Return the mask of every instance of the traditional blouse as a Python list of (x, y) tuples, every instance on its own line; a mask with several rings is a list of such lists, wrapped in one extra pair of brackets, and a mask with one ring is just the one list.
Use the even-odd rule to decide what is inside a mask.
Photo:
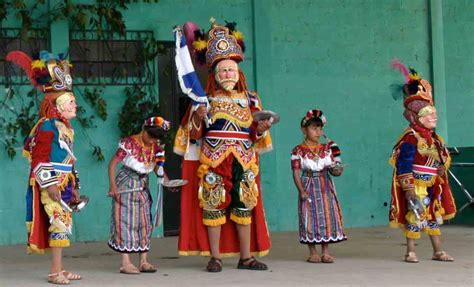
[(294, 148), (291, 155), (291, 159), (292, 169), (297, 169), (315, 171), (320, 171), (324, 169), (333, 165), (336, 159), (334, 158), (332, 150), (327, 144), (320, 144), (319, 146), (311, 147), (304, 144), (300, 144)]
[(155, 143), (150, 147), (145, 147), (140, 138), (140, 136), (129, 136), (131, 137), (124, 138), (120, 140), (117, 152), (116, 151), (115, 157), (117, 160), (122, 161), (123, 165), (141, 174), (147, 174), (153, 171), (157, 163), (164, 161), (164, 151), (162, 147)]

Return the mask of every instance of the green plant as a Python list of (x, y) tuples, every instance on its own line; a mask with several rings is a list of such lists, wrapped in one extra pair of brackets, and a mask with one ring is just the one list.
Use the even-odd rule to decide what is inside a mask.
[(139, 133), (141, 130), (142, 124), (147, 118), (159, 114), (159, 106), (156, 104), (157, 100), (141, 86), (135, 84), (134, 86), (124, 88), (126, 99), (119, 115), (119, 121), (118, 125), (121, 133), (121, 137), (124, 137)]
[[(14, 89), (10, 87), (5, 90), (5, 96), (0, 105), (0, 110), (2, 110), (0, 117), (0, 139), (4, 145), (7, 155), (12, 160), (18, 152), (16, 150), (19, 143), (17, 139), (19, 134), (23, 138), (27, 137), (32, 127), (38, 119), (37, 111), (39, 106), (39, 101), (40, 94), (37, 89), (33, 88), (28, 92), (26, 97), (16, 96), (19, 93)], [(21, 102), (15, 105), (14, 98)]]
[[(67, 20), (72, 28), (77, 28), (83, 30), (89, 29), (94, 30), (99, 39), (106, 39), (111, 37), (115, 34), (124, 35), (126, 31), (126, 26), (123, 19), (121, 10), (126, 10), (131, 2), (155, 3), (159, 0), (128, 1), (124, 0), (98, 0), (93, 4), (74, 4), (72, 0), (59, 1), (53, 6), (49, 8), (50, 2), (44, 0), (28, 1), (22, 0), (6, 1), (0, 0), (0, 27), (6, 18), (13, 15), (22, 23), (18, 37), (25, 41), (30, 39), (32, 27), (49, 27), (53, 21)], [(35, 88), (28, 92), (26, 99), (19, 94), (20, 103), (12, 101), (13, 95), (18, 94), (14, 88), (8, 87), (5, 97), (0, 103), (0, 140), (3, 144), (10, 160), (14, 158), (19, 145), (18, 136), (25, 138), (38, 119), (39, 102), (41, 97)], [(129, 122), (139, 126), (146, 117), (147, 113), (151, 115), (156, 113), (158, 106), (154, 104), (152, 93), (145, 93), (143, 89), (135, 85), (126, 89), (126, 95), (131, 95), (137, 94), (142, 95), (140, 99), (127, 99), (132, 105), (122, 109), (121, 117), (130, 118)], [(85, 88), (83, 92), (75, 87), (75, 94), (82, 96), (101, 120), (105, 121), (108, 115), (106, 102), (102, 95), (102, 90), (98, 88), (91, 89)], [(145, 65), (146, 69), (145, 77), (151, 77), (150, 69), (148, 62), (154, 59), (158, 53), (162, 53), (165, 48), (152, 38), (146, 38), (144, 42), (144, 51), (135, 61), (136, 67)], [(96, 127), (94, 115), (89, 115), (84, 107), (78, 107), (76, 118), (83, 130)], [(92, 155), (100, 161), (104, 160), (101, 147), (94, 144), (85, 132), (93, 151)], [(119, 123), (122, 135), (136, 131), (138, 126), (129, 126), (125, 123)], [(135, 114), (136, 109), (128, 107), (138, 107), (132, 104), (138, 104), (139, 112)], [(46, 11), (41, 14), (36, 11)]]
[[(125, 88), (124, 91), (126, 99), (119, 114), (119, 121), (118, 125), (121, 133), (121, 137), (125, 137), (137, 134), (141, 131), (142, 125), (147, 118), (154, 116), (160, 115), (160, 108), (156, 99), (151, 92), (147, 92), (144, 87), (135, 84), (133, 86)], [(165, 149), (167, 154), (172, 152), (172, 142), (175, 136), (175, 132), (168, 131), (161, 140), (161, 144), (165, 144)]]

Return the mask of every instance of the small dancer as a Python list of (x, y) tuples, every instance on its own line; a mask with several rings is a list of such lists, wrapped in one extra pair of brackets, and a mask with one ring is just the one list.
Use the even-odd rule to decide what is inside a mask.
[[(154, 171), (161, 181), (165, 176), (164, 170), (165, 154), (164, 150), (159, 141), (170, 128), (170, 123), (160, 117), (151, 117), (144, 122), (141, 133), (120, 139), (119, 148), (109, 164), (109, 180), (110, 186), (108, 196), (112, 197), (111, 234), (108, 244), (114, 251), (122, 252), (120, 273), (129, 274), (140, 274), (140, 272), (156, 272), (156, 267), (148, 262), (148, 253), (150, 247), (153, 225), (151, 208), (152, 202), (149, 186), (149, 173)], [(129, 253), (140, 253), (139, 269), (131, 263)], [(116, 167), (119, 162), (122, 162), (122, 166), (116, 176)]]
[[(339, 242), (347, 239), (344, 231), (342, 213), (338, 202), (334, 183), (331, 176), (341, 176), (344, 166), (341, 162), (339, 148), (335, 142), (328, 139), (326, 145), (320, 142), (326, 120), (321, 110), (316, 109), (308, 111), (301, 123), (301, 128), (304, 135), (304, 142), (293, 149), (291, 156), (291, 163), (294, 182), (299, 192), (298, 203), (300, 243), (308, 245), (309, 255), (306, 262), (315, 263), (334, 263), (334, 258), (329, 253), (329, 244)], [(321, 244), (322, 249), (321, 256), (317, 255), (316, 244)]]
[(407, 239), (407, 249), (405, 257), (405, 261), (409, 263), (419, 263), (415, 250), (415, 240), (420, 238), (421, 232), (427, 233), (430, 237), (433, 249), (433, 260), (449, 262), (454, 261), (454, 258), (441, 249), (440, 226), (445, 220), (455, 217), (456, 207), (449, 185), (447, 173), (451, 160), (450, 156), (442, 138), (434, 131), (437, 123), (437, 115), (432, 96), (432, 88), (429, 82), (419, 76), (414, 69), (409, 70), (398, 61), (393, 61), (393, 66), (401, 71), (405, 77), (405, 83), (403, 87), (405, 98), (403, 103), (405, 108), (404, 116), (410, 124), (404, 131), (395, 145), (389, 162), (394, 168), (392, 182), (391, 201), (389, 217), (391, 227), (401, 227)]

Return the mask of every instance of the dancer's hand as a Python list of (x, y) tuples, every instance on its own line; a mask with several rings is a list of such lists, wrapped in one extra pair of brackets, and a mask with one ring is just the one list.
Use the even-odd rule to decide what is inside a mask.
[(446, 167), (442, 164), (440, 164), (437, 169), (437, 174), (440, 176), (444, 175), (446, 171)]
[(57, 186), (57, 185), (53, 184), (55, 185), (48, 186), (47, 189), (49, 197), (53, 200), (59, 202), (61, 199), (61, 195)]
[(337, 165), (333, 167), (330, 170), (331, 174), (334, 176), (338, 176), (342, 175), (343, 170), (343, 166), (341, 165)]
[(405, 196), (407, 200), (415, 200), (416, 198), (416, 194), (414, 189), (410, 189), (405, 191)]
[(309, 193), (305, 191), (298, 193), (300, 194), (300, 198), (302, 201), (306, 201), (309, 197)]
[(110, 185), (108, 194), (106, 195), (110, 197), (115, 197), (117, 194), (117, 187), (114, 183), (113, 185)]
[(75, 202), (79, 201), (80, 197), (80, 193), (78, 189), (74, 189), (72, 192), (73, 196), (73, 201)]
[(262, 120), (258, 121), (257, 129), (257, 133), (261, 135), (262, 134), (266, 131), (270, 129), (272, 125), (271, 121), (268, 119), (264, 119), (266, 120)]
[(194, 117), (196, 121), (194, 122), (199, 122), (203, 120), (206, 116), (207, 114), (207, 110), (206, 106), (202, 105), (200, 105), (196, 110), (194, 113), (193, 117)]

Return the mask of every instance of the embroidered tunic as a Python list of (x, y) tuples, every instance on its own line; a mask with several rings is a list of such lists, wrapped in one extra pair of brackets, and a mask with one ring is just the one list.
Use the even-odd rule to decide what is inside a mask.
[[(394, 168), (392, 183), (392, 196), (389, 215), (390, 225), (394, 227), (400, 227), (408, 238), (420, 238), (420, 231), (432, 235), (441, 235), (439, 227), (443, 220), (454, 218), (456, 207), (450, 189), (446, 172), (440, 176), (437, 172), (438, 167), (441, 163), (448, 169), (451, 160), (448, 152), (441, 137), (433, 131), (431, 144), (416, 131), (408, 127), (403, 133), (393, 149), (390, 163)], [(405, 191), (412, 188), (416, 193), (418, 210), (418, 218), (413, 210), (410, 210), (405, 197)]]
[(63, 210), (60, 203), (53, 200), (49, 197), (47, 187), (56, 185), (61, 193), (61, 199), (67, 204), (73, 199), (73, 189), (80, 189), (78, 175), (74, 168), (75, 158), (73, 152), (74, 130), (58, 118), (41, 118), (33, 128), (25, 144), (23, 154), (31, 163), (29, 183), (27, 194), (27, 208), (28, 252), (44, 253), (45, 249), (52, 247), (66, 247), (70, 245), (70, 237), (72, 233), (72, 216), (70, 212)]
[(258, 138), (256, 130), (257, 125), (253, 120), (252, 113), (261, 110), (258, 96), (254, 93), (247, 91), (243, 93), (222, 94), (218, 93), (208, 97), (210, 105), (209, 113), (213, 123), (208, 127), (196, 127), (192, 122), (190, 109), (184, 117), (175, 139), (174, 152), (184, 156), (183, 165), (183, 178), (188, 180), (189, 184), (183, 187), (181, 194), (181, 222), (180, 227), (179, 250), (180, 255), (210, 255), (206, 227), (222, 225), (220, 249), (222, 255), (236, 255), (239, 251), (238, 237), (235, 228), (235, 223), (242, 224), (251, 224), (252, 233), (250, 247), (252, 254), (264, 255), (268, 252), (270, 244), (260, 192), (258, 153), (271, 150), (272, 146), (270, 133), (266, 132)]
[(310, 244), (333, 243), (345, 240), (347, 239), (344, 230), (342, 213), (337, 199), (335, 187), (332, 179), (329, 173), (330, 168), (336, 161), (340, 161), (339, 157), (340, 153), (339, 149), (333, 141), (327, 144), (321, 144), (317, 147), (309, 147), (303, 144), (296, 146), (291, 153), (291, 165), (293, 170), (301, 170), (302, 174), (301, 179), (304, 189), (309, 195), (308, 200), (302, 200), (298, 195), (299, 232), (300, 242), (304, 244)]

